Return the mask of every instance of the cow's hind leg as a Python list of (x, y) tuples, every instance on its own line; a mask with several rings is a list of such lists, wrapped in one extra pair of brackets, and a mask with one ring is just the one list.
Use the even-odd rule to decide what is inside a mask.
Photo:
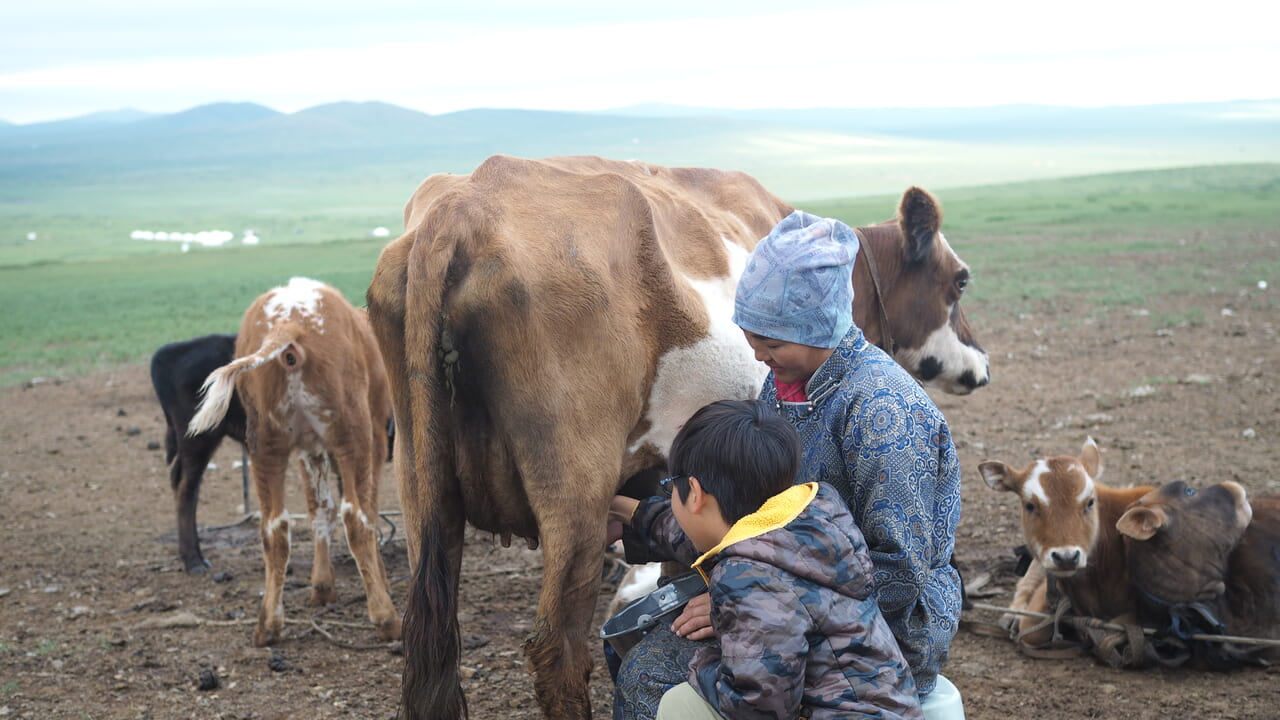
[(313, 454), (304, 453), (298, 461), (302, 472), (314, 545), (309, 605), (320, 608), (337, 601), (334, 570), (331, 559), (332, 528), (337, 524), (337, 505), (334, 501), (332, 487), (329, 477), (330, 462), (327, 454)]
[(377, 542), (376, 523), (378, 518), (377, 499), (381, 452), (381, 445), (366, 447), (362, 442), (338, 447), (334, 454), (342, 484), (341, 516), (346, 532), (347, 542), (359, 570), (366, 592), (369, 617), (380, 639), (392, 642), (401, 638), (402, 622), (390, 598), (389, 585)]
[(264, 449), (251, 457), (251, 467), (261, 513), (260, 531), (264, 551), (265, 585), (263, 598), (253, 642), (259, 647), (276, 643), (282, 638), (284, 625), (283, 586), (290, 553), (290, 526), (284, 503), (285, 475), (289, 453), (287, 446), (273, 449), (270, 444), (262, 442)]
[(196, 519), (199, 493), (204, 473), (212, 456), (218, 447), (220, 439), (212, 440), (206, 435), (179, 438), (177, 453), (170, 470), (170, 476), (176, 509), (179, 552), (186, 572), (193, 574), (204, 574), (211, 565), (204, 557), (200, 549)]
[(534, 625), (525, 642), (524, 649), (535, 676), (535, 691), (545, 717), (584, 720), (591, 716), (588, 686), (593, 663), (588, 638), (593, 613), (600, 586), (599, 568), (603, 559), (606, 502), (583, 497), (571, 504), (563, 503), (553, 512), (541, 512), (538, 517), (544, 564), (542, 587)]

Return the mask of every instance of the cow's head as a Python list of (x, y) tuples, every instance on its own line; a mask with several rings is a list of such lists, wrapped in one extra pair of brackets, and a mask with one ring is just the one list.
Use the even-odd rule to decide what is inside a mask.
[(1169, 603), (1197, 602), (1211, 600), (1224, 592), (1230, 554), (1242, 538), (1252, 518), (1252, 510), (1243, 487), (1229, 480), (1198, 491), (1180, 480), (1163, 485), (1146, 495), (1126, 511), (1117, 522), (1117, 528), (1124, 537), (1132, 581), (1150, 598)]
[(1032, 555), (1051, 576), (1068, 577), (1087, 567), (1099, 534), (1099, 518), (1095, 480), (1102, 472), (1101, 456), (1097, 445), (1091, 437), (1086, 440), (1079, 457), (1059, 456), (1037, 460), (1021, 470), (1015, 470), (1001, 461), (981, 462), (979, 469), (985, 481), (992, 489), (1012, 492), (1020, 498), (1022, 506), (1021, 523), (1027, 545)]
[[(989, 383), (989, 355), (977, 344), (959, 303), (971, 276), (968, 266), (956, 255), (941, 232), (942, 210), (932, 194), (913, 186), (903, 194), (896, 219), (858, 229), (863, 242), (855, 270), (854, 320), (870, 341), (888, 350), (892, 339), (894, 359), (925, 385), (955, 394), (966, 394)], [(878, 286), (889, 328), (885, 329), (875, 292), (865, 291)], [(868, 266), (868, 253), (873, 255), (879, 282), (875, 282)]]

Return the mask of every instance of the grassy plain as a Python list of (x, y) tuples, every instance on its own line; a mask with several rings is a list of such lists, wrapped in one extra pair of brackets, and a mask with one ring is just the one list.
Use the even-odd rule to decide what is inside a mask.
[[(0, 243), (0, 387), (42, 376), (67, 376), (145, 361), (160, 344), (211, 332), (235, 332), (244, 309), (255, 296), (297, 274), (332, 283), (360, 306), (384, 239), (366, 237), (369, 228), (381, 225), (398, 232), (401, 206), (417, 182), (406, 180), (402, 189), (390, 193), (385, 180), (343, 187), (338, 181), (316, 182), (309, 192), (254, 182), (228, 188), (225, 195), (178, 199), (173, 187), (151, 187), (156, 215), (112, 214), (112, 188), (80, 208), (33, 193), (28, 217), (45, 230), (36, 240)], [(965, 308), (979, 324), (984, 313), (1047, 312), (1065, 300), (1085, 299), (1098, 311), (1148, 309), (1155, 325), (1198, 322), (1193, 310), (1163, 310), (1168, 299), (1189, 288), (1216, 287), (1227, 293), (1280, 279), (1280, 250), (1273, 239), (1280, 224), (1280, 164), (1214, 166), (1101, 175), (936, 191), (946, 211), (944, 232), (975, 273)], [(268, 228), (273, 241), (254, 247), (194, 248), (184, 254), (173, 244), (125, 240), (130, 229), (167, 229)], [(892, 217), (898, 198), (895, 194), (803, 203), (806, 210), (861, 226)], [(85, 218), (92, 216), (100, 232), (84, 233)], [(115, 228), (104, 240), (103, 217)], [(230, 214), (209, 208), (240, 208)]]

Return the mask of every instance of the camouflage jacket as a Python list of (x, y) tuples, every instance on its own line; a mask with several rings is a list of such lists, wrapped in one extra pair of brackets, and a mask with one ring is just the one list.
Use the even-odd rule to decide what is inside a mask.
[(923, 717), (909, 667), (875, 601), (872, 589), (871, 564), (864, 539), (835, 489), (824, 483), (797, 485), (769, 500), (760, 510), (737, 521), (719, 545), (699, 557), (672, 514), (669, 501), (655, 498), (641, 502), (631, 521), (632, 539), (646, 544), (650, 553), (693, 565), (707, 578), (711, 599), (711, 619), (718, 641), (698, 650), (690, 667), (690, 683), (724, 718), (838, 718), (865, 717), (918, 720)]
[(798, 430), (804, 450), (798, 482), (828, 482), (838, 490), (866, 539), (874, 569), (876, 599), (912, 669), (921, 698), (931, 692), (958, 628), (961, 606), (960, 579), (950, 564), (961, 507), (959, 462), (946, 420), (920, 385), (884, 352), (866, 340), (856, 325), (806, 384), (807, 403), (778, 402), (772, 373), (766, 381), (759, 398), (775, 406)]

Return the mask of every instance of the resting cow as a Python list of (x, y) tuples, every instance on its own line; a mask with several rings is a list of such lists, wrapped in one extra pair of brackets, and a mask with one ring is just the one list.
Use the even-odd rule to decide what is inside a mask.
[(1223, 670), (1247, 662), (1280, 662), (1280, 647), (1223, 643), (1189, 639), (1190, 634), (1203, 633), (1280, 640), (1280, 496), (1249, 498), (1241, 485), (1227, 480), (1199, 491), (1178, 480), (1145, 495), (1118, 520), (1117, 527), (1124, 536), (1134, 586), (1138, 589), (1140, 617), (1143, 623), (1174, 634), (1166, 645), (1157, 644), (1159, 658), (1166, 663), (1193, 660), (1198, 664)]
[[(369, 315), (388, 367), (397, 418), (395, 464), (416, 575), (406, 611), (404, 702), (408, 717), (459, 718), (466, 708), (458, 677), (460, 649), (457, 603), (464, 525), (542, 543), (543, 582), (534, 625), (525, 645), (541, 709), (549, 719), (589, 718), (590, 624), (598, 592), (607, 505), (624, 480), (664, 462), (677, 428), (694, 410), (715, 399), (756, 397), (766, 371), (731, 320), (734, 289), (750, 250), (791, 208), (746, 174), (579, 157), (528, 160), (495, 155), (467, 176), (435, 175), (425, 179), (405, 209), (405, 234), (384, 248), (368, 293)], [(969, 273), (939, 232), (941, 213), (931, 194), (911, 187), (894, 221), (858, 229), (863, 245), (855, 269), (855, 316), (872, 340), (896, 346), (896, 357), (926, 382), (959, 394), (984, 385), (988, 380), (987, 356), (973, 341), (958, 303)], [(883, 321), (866, 258), (873, 253), (885, 290)]]
[(287, 286), (278, 287), (259, 297), (245, 313), (236, 347), (236, 360), (212, 372), (204, 384), (205, 397), (187, 432), (193, 435), (217, 426), (226, 413), (235, 390), (239, 394), (247, 419), (246, 440), (261, 513), (261, 533), (264, 550), (266, 587), (253, 642), (260, 647), (280, 640), (284, 622), (282, 590), (290, 549), (289, 518), (284, 506), (285, 471), (292, 455), (299, 454), (315, 546), (311, 583), (311, 605), (322, 606), (337, 600), (329, 548), (330, 534), (338, 516), (329, 482), (329, 471), (337, 471), (341, 496), (341, 514), (349, 547), (359, 569), (366, 591), (369, 616), (382, 640), (394, 640), (400, 637), (401, 621), (394, 608), (376, 539), (379, 483), (391, 409), (385, 370), (365, 315), (351, 306), (337, 290), (313, 280), (294, 277)]
[(196, 410), (201, 386), (210, 373), (233, 359), (236, 335), (214, 334), (165, 345), (153, 353), (150, 369), (152, 382), (166, 421), (165, 451), (177, 513), (178, 543), (179, 553), (187, 573), (203, 574), (210, 565), (201, 553), (196, 522), (196, 511), (204, 470), (225, 436), (243, 444), (245, 440), (245, 413), (234, 392), (229, 400), (226, 413), (218, 423), (204, 432), (188, 436), (188, 425)]
[[(1123, 489), (1106, 487), (1097, 481), (1103, 469), (1099, 448), (1091, 437), (1086, 440), (1078, 457), (1059, 456), (1040, 459), (1018, 471), (997, 460), (980, 463), (980, 474), (992, 489), (1015, 493), (1021, 501), (1021, 526), (1033, 562), (1018, 583), (1010, 609), (1044, 613), (1053, 613), (1057, 598), (1051, 598), (1051, 583), (1071, 604), (1071, 615), (1132, 622), (1136, 620), (1136, 600), (1131, 585), (1122, 541), (1115, 524), (1127, 507), (1152, 489), (1149, 485)], [(1034, 647), (1051, 639), (1052, 629), (1034, 617), (1015, 618), (1011, 615), (1002, 618), (1002, 624), (1016, 627), (1020, 641)]]

